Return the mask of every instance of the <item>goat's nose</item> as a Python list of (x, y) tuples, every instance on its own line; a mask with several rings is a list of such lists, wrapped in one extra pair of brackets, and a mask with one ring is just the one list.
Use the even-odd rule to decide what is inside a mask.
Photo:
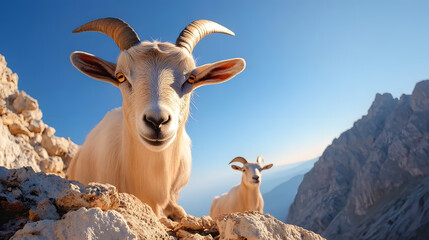
[(255, 180), (259, 180), (259, 176), (253, 176), (252, 178)]
[(147, 115), (145, 114), (143, 118), (144, 121), (147, 126), (152, 129), (156, 131), (160, 131), (159, 130), (162, 126), (167, 124), (169, 123), (171, 119), (170, 115), (166, 114), (157, 115)]

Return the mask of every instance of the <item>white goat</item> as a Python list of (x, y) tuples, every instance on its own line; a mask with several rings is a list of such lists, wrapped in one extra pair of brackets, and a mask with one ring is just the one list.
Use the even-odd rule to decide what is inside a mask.
[(227, 193), (222, 194), (221, 196), (217, 196), (213, 199), (210, 210), (210, 215), (213, 219), (221, 215), (234, 212), (257, 211), (263, 213), (264, 202), (260, 191), (261, 175), (261, 171), (269, 169), (274, 165), (270, 164), (262, 167), (263, 158), (259, 155), (256, 162), (247, 162), (247, 160), (241, 157), (234, 158), (229, 164), (235, 162), (239, 162), (243, 164), (243, 168), (232, 164), (231, 167), (235, 170), (243, 171), (241, 184), (234, 187)]
[(120, 89), (123, 99), (122, 107), (110, 111), (90, 133), (76, 155), (72, 160), (67, 173), (69, 178), (80, 181), (86, 184), (93, 181), (114, 184), (119, 191), (133, 194), (152, 207), (153, 211), (159, 216), (163, 214), (174, 219), (180, 219), (187, 214), (177, 203), (180, 190), (188, 183), (191, 167), (191, 142), (185, 130), (185, 124), (189, 113), (190, 97), (193, 90), (203, 85), (220, 83), (229, 80), (245, 68), (245, 61), (241, 59), (231, 59), (196, 67), (192, 54), (193, 47), (206, 35), (217, 32), (234, 35), (230, 30), (216, 23), (206, 20), (198, 20), (187, 26), (180, 34), (175, 44), (169, 43), (140, 41), (136, 33), (127, 23), (115, 18), (105, 18), (90, 22), (76, 29), (73, 33), (89, 31), (96, 31), (106, 34), (114, 40), (121, 51), (116, 64), (108, 62), (90, 54), (82, 52), (73, 52), (70, 57), (72, 64), (83, 73), (97, 80), (109, 82)]

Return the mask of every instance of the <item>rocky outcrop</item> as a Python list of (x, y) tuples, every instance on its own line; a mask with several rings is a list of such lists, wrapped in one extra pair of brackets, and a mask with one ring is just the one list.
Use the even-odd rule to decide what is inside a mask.
[(54, 136), (55, 129), (45, 124), (42, 120), (42, 113), (36, 100), (23, 91), (18, 91), (18, 75), (12, 72), (8, 67), (4, 57), (0, 54), (0, 166), (4, 166), (8, 168), (17, 168), (26, 166), (30, 166), (36, 171), (42, 171), (63, 176), (69, 162), (77, 150), (78, 146), (69, 139)]
[(412, 95), (402, 95), (400, 99), (395, 99), (389, 94), (377, 95), (367, 115), (358, 120), (351, 129), (345, 132), (328, 147), (310, 172), (306, 174), (300, 186), (296, 197), (289, 211), (288, 222), (316, 232), (329, 239), (389, 239), (391, 235), (401, 239), (411, 239), (424, 236), (429, 237), (429, 231), (425, 230), (429, 225), (429, 189), (427, 185), (429, 174), (429, 81), (424, 81), (417, 84)]
[(55, 175), (48, 175), (42, 172), (36, 172), (30, 167), (10, 170), (0, 166), (0, 193), (1, 213), (0, 239), (7, 238), (13, 236), (13, 239), (41, 239), (58, 239), (54, 236), (62, 236), (66, 239), (103, 239), (105, 235), (112, 239), (150, 239), (148, 236), (158, 239), (171, 239), (148, 205), (144, 204), (132, 195), (117, 192), (113, 185), (92, 183), (87, 186), (75, 181), (70, 181)]
[(317, 234), (299, 227), (283, 223), (268, 214), (263, 215), (257, 212), (247, 212), (243, 213), (233, 213), (224, 216), (216, 220), (220, 235), (220, 239), (246, 239), (250, 240), (267, 239), (317, 239), (322, 240), (323, 238)]
[(0, 166), (0, 239), (42, 239), (148, 239), (213, 239), (218, 236), (222, 239), (322, 239), (319, 235), (295, 226), (287, 225), (267, 214), (263, 215), (255, 212), (241, 213), (236, 213), (223, 216), (215, 221), (207, 216), (199, 218), (188, 215), (179, 222), (174, 222), (165, 218), (160, 221), (148, 205), (144, 204), (134, 196), (126, 193), (118, 193), (113, 185), (93, 183), (85, 186), (75, 181), (70, 181), (55, 175), (48, 175), (42, 172), (36, 172), (30, 167), (10, 170)]

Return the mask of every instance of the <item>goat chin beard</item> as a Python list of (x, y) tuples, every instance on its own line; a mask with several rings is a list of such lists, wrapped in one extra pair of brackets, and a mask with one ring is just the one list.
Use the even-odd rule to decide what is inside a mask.
[(176, 136), (176, 133), (173, 134), (173, 135), (167, 138), (160, 140), (154, 140), (156, 141), (150, 140), (141, 135), (139, 136), (140, 140), (145, 147), (149, 150), (155, 152), (159, 152), (164, 150), (171, 145)]

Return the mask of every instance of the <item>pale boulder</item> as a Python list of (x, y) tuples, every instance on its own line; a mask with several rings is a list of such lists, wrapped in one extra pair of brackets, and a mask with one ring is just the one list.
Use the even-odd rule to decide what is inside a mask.
[(27, 123), (18, 115), (14, 113), (9, 111), (2, 115), (2, 121), (4, 125), (11, 125), (15, 123), (22, 124), (20, 125), (27, 126)]
[(255, 240), (266, 239), (304, 240), (309, 239), (322, 240), (323, 238), (319, 235), (315, 233), (293, 225), (286, 224), (276, 219), (268, 214), (263, 215), (258, 212), (247, 212), (243, 213), (233, 213), (219, 217), (216, 220), (220, 236), (220, 239), (230, 240), (241, 239)]
[(41, 110), (39, 109), (35, 109), (37, 110), (25, 110), (21, 113), (25, 120), (25, 121), (30, 122), (33, 120), (41, 120), (43, 116), (43, 114)]
[(62, 191), (60, 195), (56, 199), (56, 204), (60, 210), (65, 212), (74, 210), (78, 209), (82, 207), (88, 208), (92, 208), (97, 207), (103, 210), (114, 209), (118, 208), (119, 204), (119, 198), (115, 186), (109, 184), (91, 183), (86, 187), (84, 188), (78, 185), (70, 184), (70, 186)]
[(49, 240), (60, 239), (123, 239), (137, 239), (137, 236), (133, 233), (131, 231), (122, 215), (115, 211), (110, 210), (104, 211), (98, 208), (89, 209), (81, 208), (79, 210), (70, 212), (64, 215), (63, 219), (58, 221), (52, 220), (43, 220), (35, 222), (30, 222), (25, 225), (23, 229), (17, 231), (11, 239), (14, 240), (21, 239), (34, 240), (45, 239)]
[(43, 135), (42, 138), (41, 144), (47, 151), (50, 156), (59, 156), (63, 155), (68, 152), (69, 145), (69, 141), (67, 141), (67, 139), (60, 137), (55, 136)]
[(39, 164), (41, 171), (48, 173), (61, 174), (63, 170), (64, 166), (64, 164), (61, 158), (57, 156), (50, 156), (52, 157), (45, 158), (41, 160)]
[(30, 121), (28, 128), (31, 132), (38, 133), (42, 133), (45, 127), (45, 126), (42, 120), (41, 120), (34, 119)]
[(8, 126), (9, 130), (11, 134), (17, 136), (15, 135), (22, 134), (28, 137), (33, 137), (33, 133), (30, 132), (26, 127), (19, 123), (13, 123), (9, 125)]
[(56, 131), (53, 127), (47, 126), (46, 127), (44, 131), (43, 130), (43, 135), (45, 135), (49, 136), (49, 137), (54, 135)]
[(148, 205), (141, 202), (138, 198), (133, 195), (125, 193), (119, 193), (119, 198), (120, 202), (119, 207), (115, 210), (119, 213), (122, 214), (131, 230), (135, 233), (140, 240), (163, 239), (173, 240), (174, 238), (168, 235), (165, 229), (152, 210)]
[(13, 103), (13, 106), (18, 113), (21, 113), (26, 110), (34, 110), (38, 109), (38, 104), (37, 100), (36, 100), (23, 91), (21, 91), (15, 99)]

